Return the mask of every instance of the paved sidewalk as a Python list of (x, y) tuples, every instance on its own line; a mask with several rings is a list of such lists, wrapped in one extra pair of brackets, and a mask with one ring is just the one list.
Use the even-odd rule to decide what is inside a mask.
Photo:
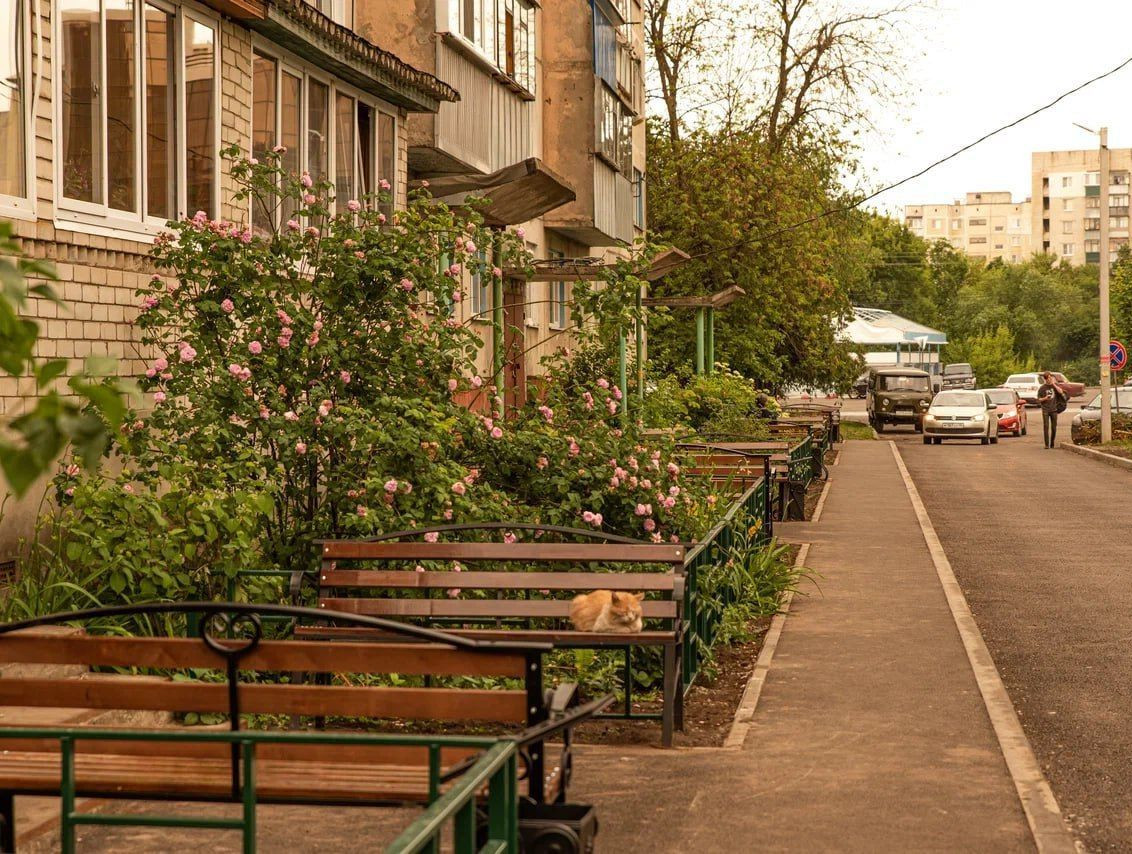
[[(602, 808), (602, 845), (646, 851), (1033, 851), (1035, 844), (888, 441), (846, 443), (820, 523), (782, 525), (781, 535), (813, 544), (806, 564), (822, 574), (821, 593), (795, 598), (743, 749), (669, 757), (625, 756), (620, 764), (620, 789), (593, 784), (605, 774), (590, 761), (578, 763), (577, 794), (588, 791)], [(638, 763), (636, 784), (624, 776), (629, 763)]]
[[(595, 803), (601, 820), (599, 850), (643, 852), (991, 852), (1035, 851), (1035, 845), (889, 442), (846, 442), (820, 523), (781, 525), (780, 535), (812, 544), (806, 564), (821, 574), (820, 591), (795, 598), (746, 739), (741, 749), (662, 750), (645, 747), (578, 747), (571, 800)], [(299, 810), (290, 821), (277, 810), (263, 810), (262, 851), (377, 851), (404, 823), (376, 810)], [(191, 838), (180, 834), (143, 831), (109, 833), (92, 827), (84, 833), (84, 851), (165, 850)]]

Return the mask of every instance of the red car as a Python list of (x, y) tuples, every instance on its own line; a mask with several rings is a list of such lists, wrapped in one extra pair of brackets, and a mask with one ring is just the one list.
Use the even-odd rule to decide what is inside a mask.
[(998, 431), (999, 437), (1010, 432), (1015, 436), (1027, 435), (1027, 417), (1025, 403), (1013, 389), (1001, 388), (991, 388), (983, 390), (996, 407), (996, 413), (998, 420)]
[(1051, 372), (1055, 382), (1062, 391), (1071, 398), (1083, 396), (1085, 392), (1085, 385), (1081, 383), (1069, 381), (1061, 372)]

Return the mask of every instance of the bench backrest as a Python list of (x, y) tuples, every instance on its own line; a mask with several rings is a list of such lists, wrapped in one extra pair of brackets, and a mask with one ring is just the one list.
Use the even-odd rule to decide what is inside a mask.
[[(373, 644), (264, 639), (253, 606), (207, 604), (200, 637), (131, 637), (89, 634), (55, 628), (0, 626), (0, 706), (101, 709), (190, 713), (221, 713), (236, 721), (244, 714), (502, 723), (521, 728), (542, 721), (541, 645), (491, 644), (417, 631), (388, 622), (298, 608), (273, 607), (275, 611), (293, 611), (297, 617), (379, 628), (402, 636), (403, 642)], [(281, 673), (364, 674), (370, 678), (338, 684), (299, 684), (260, 676)], [(450, 677), (495, 677), (514, 682), (500, 689), (451, 687)], [(80, 677), (43, 675), (44, 668), (19, 667), (25, 665), (78, 665), (93, 671)], [(105, 671), (121, 668), (169, 678), (138, 678)], [(200, 678), (204, 670), (224, 677)]]
[[(652, 594), (642, 604), (643, 617), (674, 627), (680, 618), (686, 545), (630, 542), (493, 542), (390, 540), (373, 541), (329, 541), (322, 543), (322, 563), (319, 575), (319, 607), (338, 611), (403, 619), (437, 619), (467, 624), (497, 621), (566, 620), (574, 594), (604, 589)], [(422, 537), (431, 530), (446, 536), (465, 532), (443, 527), (413, 531), (411, 537)], [(616, 571), (596, 571), (600, 567)]]

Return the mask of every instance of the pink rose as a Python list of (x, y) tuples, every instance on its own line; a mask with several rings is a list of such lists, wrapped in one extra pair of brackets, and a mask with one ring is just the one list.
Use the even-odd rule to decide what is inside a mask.
[(307, 193), (303, 197), (303, 202), (308, 205), (313, 205), (316, 201), (316, 197), (312, 194)]
[(434, 543), (438, 542), (438, 532), (428, 532), (424, 534), (424, 540), (429, 543)]
[(580, 452), (580, 447), (574, 440), (570, 440), (568, 451), (570, 456), (577, 456)]
[(415, 567), (415, 571), (419, 573), (422, 573), (426, 571), (424, 566), (418, 563)]
[(604, 389), (608, 389), (610, 384), (607, 379), (601, 378), (596, 381), (598, 386)]
[(163, 357), (158, 357), (153, 364), (153, 367), (158, 371), (163, 371), (167, 369), (169, 365), (168, 361)]
[(386, 215), (380, 212), (377, 217), (379, 224), (385, 224), (387, 220)]
[(301, 227), (301, 223), (297, 220), (293, 219), (289, 219), (286, 224), (287, 228), (292, 231), (299, 231)]
[(475, 243), (471, 240), (467, 240), (464, 247), (466, 251), (470, 254), (475, 253), (477, 248)]
[(318, 228), (313, 226), (308, 226), (305, 233), (309, 237), (313, 239), (318, 239), (320, 235), (320, 232)]
[(452, 485), (451, 490), (456, 494), (461, 496), (465, 494), (467, 487), (462, 481), (458, 481)]
[(368, 513), (368, 509), (366, 506), (358, 504), (356, 508), (356, 512), (359, 517), (366, 517)]
[(340, 372), (340, 380), (345, 384), (349, 384), (351, 381), (351, 372), (344, 370)]
[(284, 413), (284, 420), (291, 422), (299, 421), (299, 417), (293, 410), (289, 410)]
[(480, 388), (483, 384), (482, 378), (478, 375), (474, 375), (471, 379), (471, 384), (476, 388)]
[(639, 516), (644, 516), (648, 514), (648, 511), (645, 504), (641, 503), (637, 503), (635, 510), (635, 514)]
[(151, 367), (145, 371), (145, 376), (149, 378), (154, 378), (157, 374), (157, 370)]
[(161, 391), (156, 391), (153, 396), (154, 403), (161, 403), (166, 400), (166, 396), (165, 392)]
[(262, 353), (262, 344), (257, 340), (253, 340), (248, 346), (249, 352), (254, 355), (258, 355)]
[(512, 544), (516, 542), (517, 538), (515, 534), (510, 532), (505, 532), (503, 539), (504, 543), (508, 544)]
[(301, 176), (300, 181), (301, 185), (306, 188), (311, 188), (313, 185), (313, 181), (309, 173), (309, 172), (304, 171)]
[(414, 284), (411, 279), (407, 278), (402, 278), (400, 282), (400, 287), (407, 292), (414, 290)]
[(550, 464), (546, 456), (540, 455), (536, 463), (538, 469), (542, 470), (546, 468)]
[(502, 429), (497, 426), (491, 429), (490, 434), (493, 439), (498, 439), (502, 438), (503, 434)]
[(347, 201), (346, 206), (349, 211), (353, 213), (357, 212), (361, 209), (361, 205), (359, 201), (352, 199)]
[(620, 485), (620, 480), (615, 476), (610, 478), (609, 484), (611, 488), (618, 488)]
[(295, 450), (298, 455), (305, 455), (307, 451), (307, 445), (300, 441), (295, 444)]
[(583, 520), (588, 523), (592, 524), (596, 515), (590, 511), (584, 511), (582, 515)]
[(398, 481), (395, 479), (391, 479), (386, 482), (383, 487), (386, 492), (391, 494), (396, 492), (398, 488)]
[(450, 378), (447, 383), (449, 391), (453, 392), (457, 391), (458, 387), (458, 382), (455, 378)]
[(643, 523), (643, 527), (646, 532), (651, 532), (655, 530), (656, 526), (656, 522), (650, 518), (646, 518)]
[[(670, 475), (674, 476), (678, 475), (680, 471), (679, 466), (674, 463), (670, 462), (667, 466), (667, 470)], [(677, 489), (674, 486), (673, 489)]]
[(391, 190), (391, 185), (387, 179), (383, 178), (379, 182), (379, 188), (382, 190)]
[(445, 520), (450, 521), (453, 519), (453, 510), (450, 508), (444, 511), (442, 515)]
[(497, 266), (492, 268), (492, 276), (495, 278), (501, 278), (503, 274), (501, 268)]

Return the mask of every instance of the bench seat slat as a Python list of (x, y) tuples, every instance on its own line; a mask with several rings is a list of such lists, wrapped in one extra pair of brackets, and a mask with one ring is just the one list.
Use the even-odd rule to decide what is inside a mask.
[[(347, 747), (327, 744), (281, 743), (264, 742), (256, 746), (256, 759), (320, 763), (325, 762), (368, 765), (427, 766), (429, 750), (425, 747), (406, 745), (378, 745), (352, 744)], [(125, 757), (142, 756), (158, 758), (213, 759), (229, 761), (230, 749), (229, 744), (210, 742), (110, 740), (84, 740), (79, 737), (75, 743), (76, 756), (106, 754)], [(59, 753), (60, 745), (57, 739), (40, 738), (4, 737), (4, 728), (0, 727), (0, 751), (28, 753)], [(445, 769), (482, 751), (472, 747), (443, 746), (441, 750), (441, 767)]]
[[(456, 617), (483, 617), (564, 618), (569, 616), (570, 602), (565, 600), (549, 600), (445, 599), (406, 599), (338, 598), (326, 596), (319, 599), (320, 608), (369, 616)], [(640, 604), (645, 618), (672, 618), (676, 616), (679, 603), (672, 600), (646, 600)], [(463, 585), (462, 575), (449, 574), (451, 587)]]
[[(439, 645), (421, 643), (368, 645), (352, 645), (345, 649), (329, 643), (278, 641), (262, 641), (256, 649), (241, 659), (240, 669), (353, 673), (381, 673), (521, 677), (525, 672), (525, 657), (503, 652), (470, 652)], [(0, 663), (64, 664), (171, 669), (223, 667), (223, 659), (196, 638), (107, 637), (40, 634), (33, 630), (0, 636)]]
[(323, 544), (322, 559), (440, 560), (549, 561), (580, 563), (652, 563), (683, 565), (685, 550), (682, 545), (601, 543), (545, 543), (520, 541), (515, 543), (467, 542), (394, 542), (332, 541)]
[(675, 587), (675, 577), (670, 573), (635, 573), (549, 572), (530, 571), (498, 572), (466, 571), (456, 575), (448, 571), (382, 570), (324, 570), (319, 574), (322, 588), (401, 588), (445, 589), (458, 585), (467, 589), (529, 590), (592, 590), (596, 588), (624, 591), (672, 591)]
[[(265, 760), (256, 762), (257, 798), (261, 800), (346, 801), (418, 801), (427, 798), (428, 766), (363, 766), (341, 763), (314, 763)], [(221, 759), (121, 756), (77, 753), (75, 763), (78, 795), (130, 796), (163, 795), (170, 791), (170, 780), (177, 780), (177, 793), (187, 798), (227, 799), (231, 792), (230, 762)], [(0, 789), (28, 793), (58, 793), (60, 784), (60, 762), (57, 754), (10, 752), (0, 756)]]
[[(570, 630), (486, 629), (461, 629), (444, 627), (447, 633), (480, 640), (551, 643), (566, 647), (577, 646), (581, 647), (604, 644), (609, 645), (631, 643), (635, 645), (658, 645), (674, 641), (674, 631), (645, 630), (637, 633), (601, 633)], [(379, 630), (360, 628), (338, 627), (300, 626), (295, 629), (296, 637), (330, 637), (342, 640), (388, 637), (389, 635)]]
[[(520, 723), (526, 720), (526, 692), (505, 690), (298, 685), (240, 684), (241, 711), (314, 716), (333, 716), (443, 720), (484, 720)], [(227, 685), (221, 684), (94, 676), (80, 679), (0, 679), (0, 705), (66, 708), (126, 709), (183, 712), (227, 712), (228, 706)]]

